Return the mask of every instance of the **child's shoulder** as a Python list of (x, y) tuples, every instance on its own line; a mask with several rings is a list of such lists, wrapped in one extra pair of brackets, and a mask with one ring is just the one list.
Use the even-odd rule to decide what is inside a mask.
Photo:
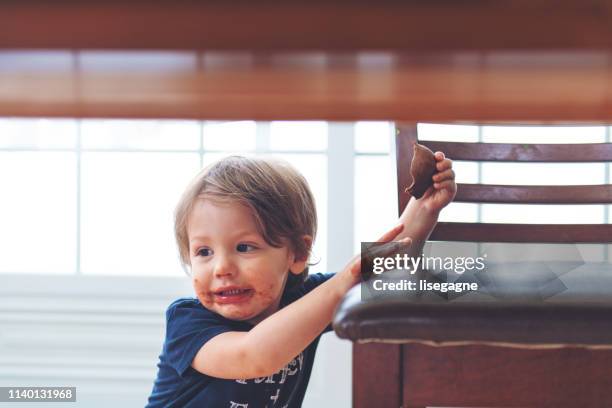
[(282, 305), (286, 305), (296, 300), (305, 295), (335, 275), (334, 273), (314, 273), (310, 274), (302, 284), (294, 288), (290, 289), (286, 291), (281, 302)]
[(226, 326), (238, 330), (244, 329), (244, 327), (251, 327), (246, 323), (228, 319), (206, 308), (202, 304), (197, 298), (189, 297), (185, 297), (174, 300), (168, 307), (166, 311), (166, 318), (168, 327), (179, 327), (195, 325), (206, 326)]
[(189, 297), (185, 297), (174, 300), (167, 308), (166, 311), (166, 318), (169, 320), (173, 318), (177, 313), (191, 313), (195, 312), (207, 314), (208, 313), (212, 313), (202, 306), (200, 302), (197, 298)]
[(173, 301), (170, 304), (167, 309), (168, 311), (183, 307), (195, 307), (200, 304), (199, 300), (197, 298), (189, 297), (182, 297), (184, 298), (179, 298)]
[(304, 285), (307, 289), (311, 289), (321, 284), (329, 279), (335, 275), (335, 273), (314, 273), (309, 275), (308, 276), (306, 280), (305, 279)]

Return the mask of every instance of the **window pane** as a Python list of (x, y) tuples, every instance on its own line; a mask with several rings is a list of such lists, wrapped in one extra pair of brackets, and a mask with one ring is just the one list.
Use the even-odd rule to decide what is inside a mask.
[(0, 271), (14, 273), (41, 273), (50, 274), (75, 272), (76, 244), (76, 153), (54, 152), (0, 152), (0, 188), (2, 195), (0, 202), (0, 244), (2, 254), (0, 258)]
[(605, 165), (600, 163), (483, 163), (482, 167), (483, 171), (483, 184), (490, 184), (542, 185), (566, 185), (603, 184), (605, 181)]
[(328, 178), (327, 159), (325, 154), (276, 154), (269, 157), (278, 157), (287, 161), (292, 165), (305, 177), (308, 182), (315, 199), (318, 219), (318, 226), (317, 235), (312, 254), (311, 261), (318, 263), (310, 268), (309, 273), (320, 272), (328, 272), (327, 267), (327, 199)]
[(483, 142), (500, 143), (529, 143), (533, 144), (544, 143), (601, 143), (605, 142), (605, 127), (601, 126), (594, 127), (572, 126), (483, 126), (482, 131)]
[(355, 160), (355, 176), (354, 180), (355, 196), (354, 204), (355, 230), (354, 246), (356, 254), (360, 252), (360, 243), (376, 240), (379, 236), (397, 223), (397, 194), (396, 179), (394, 175), (395, 169), (395, 162), (388, 156), (357, 156)]
[(478, 204), (470, 203), (466, 203), (452, 202), (440, 212), (439, 222), (477, 222), (478, 218)]
[(233, 151), (251, 150), (255, 150), (256, 144), (256, 123), (252, 121), (236, 121), (232, 122), (205, 122), (204, 127), (203, 134), (204, 150), (210, 150)]
[(390, 122), (357, 122), (355, 126), (355, 150), (360, 153), (388, 153), (389, 151), (391, 136), (392, 138), (394, 128)]
[(478, 135), (479, 131), (478, 126), (470, 125), (459, 125), (437, 124), (419, 123), (417, 128), (419, 140), (440, 141), (463, 142), (478, 142)]
[(28, 149), (61, 148), (75, 148), (78, 129), (76, 120), (54, 119), (26, 119), (2, 118), (0, 121), (0, 147)]
[(604, 222), (604, 205), (531, 205), (523, 204), (519, 205), (509, 204), (482, 204), (482, 222), (499, 223), (514, 223), (563, 224), (584, 223), (591, 224)]
[(232, 152), (225, 152), (205, 153), (203, 156), (203, 167), (208, 166), (220, 160), (229, 156), (235, 156), (252, 157), (256, 155), (255, 152), (236, 151)]
[(198, 150), (200, 146), (200, 123), (195, 121), (150, 120), (85, 120), (81, 122), (82, 145), (83, 149), (138, 149), (161, 150)]
[(173, 223), (173, 212), (181, 193), (197, 172), (199, 165), (199, 155), (195, 153), (83, 153), (82, 164), (82, 201), (81, 270), (85, 274), (130, 275), (166, 275), (179, 276), (183, 273), (179, 263), (177, 247), (174, 240)]
[(459, 183), (478, 183), (478, 163), (474, 162), (460, 161), (453, 161), (452, 165), (455, 172), (456, 182)]
[(326, 122), (314, 121), (276, 121), (271, 123), (270, 128), (270, 150), (296, 150), (300, 151), (327, 150), (327, 139), (328, 131)]

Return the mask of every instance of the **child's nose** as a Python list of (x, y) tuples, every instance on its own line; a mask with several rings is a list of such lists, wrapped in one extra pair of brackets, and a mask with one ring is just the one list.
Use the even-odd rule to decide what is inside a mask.
[(214, 268), (214, 273), (216, 277), (218, 277), (230, 275), (234, 275), (236, 272), (236, 267), (235, 265), (229, 256), (225, 256), (221, 255), (222, 256), (217, 256)]

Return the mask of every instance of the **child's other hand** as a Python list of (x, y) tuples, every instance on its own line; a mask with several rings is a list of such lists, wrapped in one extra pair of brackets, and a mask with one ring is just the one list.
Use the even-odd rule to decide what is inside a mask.
[[(338, 274), (345, 278), (346, 286), (343, 290), (343, 294), (352, 287), (360, 282), (361, 278), (361, 255), (358, 255), (349, 262), (349, 264)], [(391, 242), (404, 230), (404, 224), (399, 224), (382, 235), (376, 242), (382, 243)], [(411, 238), (407, 237), (397, 241), (403, 244), (411, 244)], [(397, 250), (396, 246), (390, 246), (387, 252), (392, 253)], [(385, 251), (385, 247), (380, 247), (379, 251)], [(389, 255), (381, 253), (381, 257)]]
[(421, 199), (422, 200), (422, 204), (432, 212), (438, 212), (453, 200), (457, 191), (457, 186), (455, 182), (455, 174), (452, 168), (452, 162), (450, 159), (446, 158), (443, 152), (437, 151), (434, 155), (436, 162), (436, 167), (437, 171), (432, 177), (434, 184), (425, 193)]

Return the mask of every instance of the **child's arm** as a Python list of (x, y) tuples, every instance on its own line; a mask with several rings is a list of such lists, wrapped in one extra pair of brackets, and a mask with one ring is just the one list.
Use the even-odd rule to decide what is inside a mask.
[[(217, 335), (202, 346), (192, 362), (192, 367), (198, 371), (217, 378), (240, 379), (263, 377), (277, 372), (302, 351), (323, 331), (332, 319), (335, 310), (348, 290), (359, 282), (360, 270), (360, 258), (356, 257), (340, 272), (301, 298), (281, 309), (259, 323), (248, 332), (228, 332)], [(403, 229), (403, 225), (400, 224), (382, 236), (379, 241), (384, 242), (392, 241)]]

